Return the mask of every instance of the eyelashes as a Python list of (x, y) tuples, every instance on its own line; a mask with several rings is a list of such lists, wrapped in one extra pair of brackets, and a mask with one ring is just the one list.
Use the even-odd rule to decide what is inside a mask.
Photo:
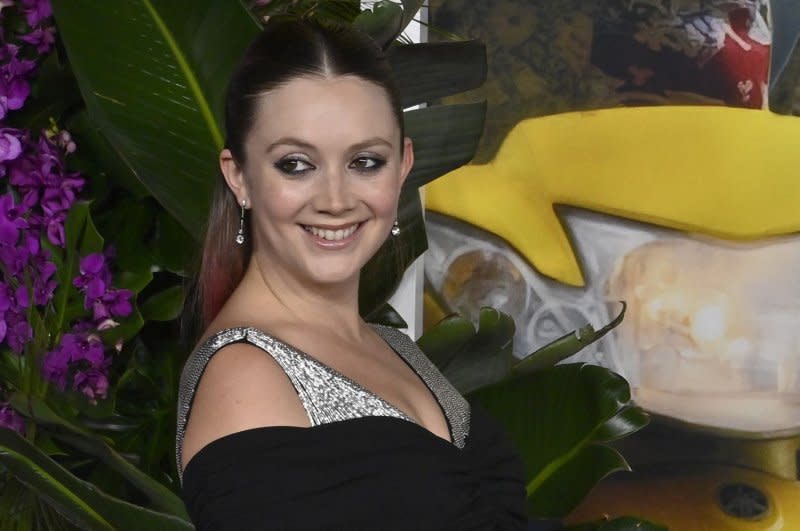
[(294, 157), (284, 157), (273, 165), (279, 171), (287, 175), (301, 175), (306, 173), (314, 168), (310, 163), (300, 158)]
[(358, 171), (367, 172), (371, 172), (379, 170), (381, 168), (386, 164), (386, 160), (376, 157), (361, 156), (353, 160), (349, 166), (352, 167)]
[[(281, 159), (274, 164), (274, 167), (283, 174), (291, 176), (301, 176), (316, 169), (316, 167), (308, 161), (298, 156), (288, 156)], [(386, 165), (387, 161), (381, 157), (371, 156), (357, 156), (348, 164), (348, 168), (352, 169), (359, 173), (368, 174), (374, 173), (378, 171)]]

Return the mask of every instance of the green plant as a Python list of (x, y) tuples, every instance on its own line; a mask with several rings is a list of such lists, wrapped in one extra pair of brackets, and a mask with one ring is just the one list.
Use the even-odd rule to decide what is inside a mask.
[[(13, 393), (9, 406), (21, 413), (35, 430), (22, 436), (0, 429), (0, 483), (0, 514), (13, 515), (9, 529), (131, 528), (131, 521), (158, 529), (191, 529), (178, 496), (173, 449), (175, 392), (186, 349), (177, 339), (177, 317), (184, 301), (183, 283), (199, 234), (216, 170), (215, 160), (222, 143), (220, 122), (222, 91), (235, 61), (258, 30), (258, 19), (236, 1), (115, 0), (113, 5), (80, 0), (52, 0), (63, 53), (45, 60), (29, 108), (14, 118), (28, 127), (43, 127), (53, 118), (71, 131), (80, 149), (72, 156), (72, 167), (88, 177), (89, 198), (70, 222), (73, 246), (86, 237), (96, 248), (100, 234), (113, 234), (121, 283), (136, 293), (140, 316), (114, 328), (126, 345), (117, 355), (107, 398), (94, 406), (64, 407), (55, 393)], [(594, 383), (602, 406), (539, 455), (522, 448), (534, 482), (529, 486), (534, 512), (558, 491), (568, 468), (598, 454), (604, 459), (593, 477), (625, 463), (598, 443), (634, 430), (643, 419), (627, 404), (626, 385), (617, 377), (590, 367), (549, 367), (567, 351), (549, 349), (517, 365), (511, 355), (508, 319), (487, 309), (477, 332), (453, 317), (421, 339), (421, 345), (455, 382), (507, 424), (521, 448), (541, 435), (528, 430), (529, 407), (554, 407), (544, 422), (557, 424), (579, 404), (593, 397), (587, 390), (579, 400), (562, 395), (548, 404), (534, 391), (567, 382)], [(414, 139), (417, 162), (402, 197), (400, 219), (404, 229), (398, 246), (383, 248), (365, 271), (360, 303), (367, 318), (398, 323), (398, 317), (383, 303), (400, 278), (397, 264), (407, 265), (427, 247), (417, 187), (471, 159), (483, 128), (484, 104), (431, 106), (406, 113), (408, 134)], [(398, 77), (404, 106), (428, 102), (481, 85), (487, 73), (483, 46), (475, 42), (408, 45), (394, 39), (420, 5), (419, 1), (383, 2), (363, 13), (357, 0), (275, 2), (270, 8), (325, 11), (371, 32), (385, 44)], [(560, 348), (575, 349), (582, 342), (568, 336)], [(490, 379), (479, 376), (489, 366)]]
[(512, 318), (491, 308), (481, 309), (477, 330), (471, 322), (457, 315), (450, 316), (426, 332), (418, 341), (419, 346), (447, 377), (470, 401), (480, 404), (504, 425), (523, 458), (526, 473), (529, 515), (535, 518), (566, 516), (599, 480), (616, 471), (630, 469), (623, 457), (615, 450), (605, 444), (638, 431), (648, 423), (648, 416), (631, 402), (629, 385), (622, 377), (604, 368), (585, 364), (557, 364), (605, 335), (623, 320), (625, 304), (614, 321), (599, 330), (587, 326), (562, 337), (521, 359), (512, 354), (512, 342), (515, 326)]
[[(216, 170), (216, 154), (223, 144), (220, 131), (222, 94), (231, 69), (260, 26), (242, 3), (216, 0), (182, 3), (167, 0), (120, 0), (106, 6), (84, 0), (52, 0), (61, 51), (43, 62), (28, 108), (13, 116), (15, 121), (33, 129), (54, 122), (69, 129), (79, 149), (71, 156), (70, 168), (87, 177), (87, 197), (68, 223), (69, 249), (96, 250), (103, 244), (99, 234), (113, 235), (119, 283), (137, 295), (135, 315), (105, 334), (108, 340), (125, 339), (123, 350), (115, 355), (106, 398), (98, 397), (97, 405), (63, 406), (63, 396), (50, 387), (46, 393), (16, 392), (10, 395), (9, 411), (25, 415), (28, 430), (23, 438), (7, 430), (0, 431), (0, 508), (6, 508), (3, 529), (129, 528), (144, 522), (157, 529), (191, 528), (178, 496), (173, 452), (177, 379), (188, 347), (179, 343), (177, 318), (184, 302), (183, 282), (198, 240)], [(425, 236), (417, 187), (469, 160), (482, 130), (484, 109), (480, 104), (420, 109), (407, 113), (407, 128), (417, 147), (417, 168), (409, 177), (399, 213), (404, 230), (397, 247), (383, 249), (369, 267), (361, 301), (363, 313), (375, 319), (397, 322), (397, 316), (383, 302), (399, 279), (397, 263), (408, 264), (425, 249)], [(385, 44), (400, 79), (403, 105), (414, 105), (479, 85), (486, 73), (483, 47), (475, 42), (446, 45), (410, 45), (392, 44), (420, 3), (407, 1), (402, 7), (386, 2), (362, 14), (358, 2), (340, 2), (349, 5), (349, 21), (371, 32)], [(35, 337), (47, 337), (40, 328)]]
[[(134, 368), (133, 355), (143, 333), (144, 320), (135, 297), (151, 320), (174, 305), (174, 295), (154, 283), (154, 262), (130, 260), (135, 254), (121, 237), (110, 243), (101, 235), (120, 231), (109, 226), (102, 212), (124, 188), (137, 193), (132, 180), (111, 186), (82, 153), (91, 143), (90, 135), (70, 134), (63, 126), (82, 132), (80, 98), (72, 76), (51, 53), (53, 28), (47, 0), (4, 6), (0, 14), (3, 45), (8, 52), (1, 60), (6, 87), (2, 107), (2, 153), (0, 165), (3, 213), (0, 277), (0, 480), (0, 521), (2, 529), (71, 529), (73, 524), (92, 529), (118, 527), (135, 517), (164, 528), (186, 528), (183, 504), (169, 487), (145, 474), (133, 461), (127, 448), (112, 436), (110, 426), (120, 426), (118, 400)], [(149, 511), (98, 492), (99, 485), (121, 496), (141, 499), (159, 511)], [(90, 511), (86, 500), (94, 500)], [(92, 481), (78, 480), (76, 474)]]

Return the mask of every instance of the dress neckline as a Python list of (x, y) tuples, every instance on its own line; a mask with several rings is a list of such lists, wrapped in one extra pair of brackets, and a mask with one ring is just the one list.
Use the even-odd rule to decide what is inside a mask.
[[(289, 350), (349, 385), (378, 401), (393, 412), (399, 420), (408, 422), (426, 431), (432, 436), (437, 438), (448, 444), (455, 446), (453, 423), (439, 395), (432, 387), (417, 367), (400, 351), (393, 346), (386, 338), (383, 332), (387, 327), (373, 323), (366, 323), (378, 336), (412, 371), (421, 382), (436, 403), (447, 425), (449, 440), (436, 434), (389, 401), (353, 379), (296, 346), (274, 335), (254, 326), (248, 326), (234, 327), (222, 329), (209, 336), (200, 346), (212, 343), (220, 336), (235, 331), (243, 332), (243, 339), (249, 343), (249, 335), (253, 334), (263, 340), (275, 343)], [(388, 415), (373, 415), (377, 417)], [(396, 333), (403, 333), (396, 329)]]

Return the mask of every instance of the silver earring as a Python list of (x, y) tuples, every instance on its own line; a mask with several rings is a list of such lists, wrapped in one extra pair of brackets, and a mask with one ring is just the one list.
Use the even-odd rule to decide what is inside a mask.
[(391, 231), (391, 235), (395, 237), (396, 237), (400, 234), (401, 230), (399, 226), (398, 220), (396, 219), (393, 224)]
[(236, 236), (235, 240), (237, 244), (241, 245), (245, 242), (244, 229), (244, 222), (245, 212), (246, 200), (242, 200), (241, 205), (240, 220), (240, 224), (238, 232)]

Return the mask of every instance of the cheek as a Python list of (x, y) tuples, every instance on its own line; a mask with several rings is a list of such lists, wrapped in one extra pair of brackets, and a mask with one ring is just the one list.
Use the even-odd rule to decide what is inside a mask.
[(398, 201), (398, 190), (394, 187), (389, 187), (379, 190), (372, 189), (365, 199), (365, 200), (377, 217), (394, 217), (396, 213)]
[(253, 210), (252, 215), (255, 222), (265, 227), (274, 226), (294, 219), (302, 206), (295, 194), (290, 194), (283, 190), (266, 187), (257, 191), (252, 198), (253, 204), (252, 206)]

